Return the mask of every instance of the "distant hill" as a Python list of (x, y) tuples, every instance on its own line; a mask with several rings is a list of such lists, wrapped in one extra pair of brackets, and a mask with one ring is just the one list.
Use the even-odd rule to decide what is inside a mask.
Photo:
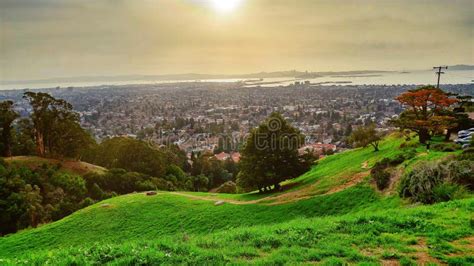
[(56, 78), (33, 80), (9, 80), (0, 81), (0, 84), (5, 85), (30, 84), (55, 83), (80, 82), (103, 82), (105, 83), (110, 82), (133, 81), (149, 81), (196, 80), (219, 79), (243, 79), (266, 78), (278, 78), (282, 77), (301, 78), (315, 78), (328, 75), (350, 75), (373, 74), (382, 73), (387, 71), (368, 70), (358, 71), (323, 72), (305, 72), (293, 70), (291, 71), (264, 72), (245, 74), (231, 74), (227, 75), (223, 74), (205, 74), (191, 73), (181, 74), (159, 75), (132, 75), (110, 76), (94, 76), (72, 77)]
[(470, 65), (460, 64), (458, 65), (448, 66), (448, 70), (453, 70), (457, 71), (462, 70), (474, 70), (474, 65)]

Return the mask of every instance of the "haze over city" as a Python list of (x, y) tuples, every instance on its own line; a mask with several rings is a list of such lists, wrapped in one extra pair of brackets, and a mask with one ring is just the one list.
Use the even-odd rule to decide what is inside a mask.
[(439, 64), (474, 64), (474, 19), (472, 15), (474, 2), (470, 0), (446, 1), (374, 1), (370, 0), (352, 1), (320, 1), (306, 0), (294, 1), (272, 0), (193, 0), (101, 1), (93, 0), (70, 1), (48, 0), (1, 0), (0, 5), (0, 80), (28, 80), (64, 77), (141, 74), (147, 75), (187, 73), (224, 74), (239, 74), (266, 71), (275, 71), (296, 69), (302, 71), (385, 70), (403, 70), (426, 69)]

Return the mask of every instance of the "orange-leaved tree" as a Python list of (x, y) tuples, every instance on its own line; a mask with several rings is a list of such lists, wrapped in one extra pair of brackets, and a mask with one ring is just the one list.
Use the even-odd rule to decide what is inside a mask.
[(394, 124), (403, 129), (409, 129), (416, 132), (418, 135), (421, 143), (426, 143), (434, 134), (441, 133), (445, 130), (456, 126), (455, 118), (447, 112), (457, 101), (457, 99), (451, 98), (447, 93), (440, 89), (432, 86), (426, 86), (404, 92), (396, 98), (400, 103), (406, 107), (406, 110), (401, 113), (398, 119), (393, 120)]

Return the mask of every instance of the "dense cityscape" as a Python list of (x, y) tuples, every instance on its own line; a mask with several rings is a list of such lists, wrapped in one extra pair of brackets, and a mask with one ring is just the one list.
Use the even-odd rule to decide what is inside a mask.
[[(394, 98), (402, 92), (415, 87), (414, 85), (338, 85), (322, 86), (305, 83), (275, 87), (247, 87), (240, 82), (188, 82), (168, 84), (108, 86), (73, 88), (58, 88), (41, 90), (70, 102), (81, 117), (81, 125), (85, 128), (99, 141), (116, 136), (126, 136), (148, 141), (157, 145), (174, 143), (187, 153), (209, 151), (218, 154), (217, 158), (224, 160), (230, 157), (237, 161), (239, 157), (238, 151), (249, 130), (255, 127), (273, 112), (279, 112), (306, 136), (306, 146), (301, 149), (314, 148), (319, 154), (349, 148), (346, 139), (357, 126), (375, 122), (378, 130), (382, 131), (390, 128), (389, 120), (402, 112), (402, 107)], [(474, 84), (448, 85), (442, 87), (447, 91), (463, 95), (473, 95)], [(9, 99), (19, 101), (24, 90), (4, 91), (0, 100)], [(14, 107), (24, 117), (30, 112), (28, 104), (21, 102)]]

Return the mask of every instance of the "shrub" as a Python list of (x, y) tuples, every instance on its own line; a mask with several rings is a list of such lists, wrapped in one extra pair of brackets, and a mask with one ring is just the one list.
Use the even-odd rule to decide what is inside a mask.
[(81, 208), (84, 208), (91, 205), (95, 203), (95, 201), (89, 197), (86, 197), (85, 199), (81, 201), (80, 206), (81, 204)]
[(433, 192), (433, 188), (443, 183), (443, 176), (442, 172), (437, 163), (431, 162), (427, 162), (417, 166), (410, 172), (402, 178), (400, 185), (400, 197), (410, 197), (413, 201), (425, 203), (431, 203), (435, 202)]
[(467, 160), (474, 161), (474, 146), (473, 146), (466, 149), (461, 153), (463, 154), (458, 155), (457, 160)]
[(436, 162), (425, 162), (414, 167), (413, 170), (403, 177), (400, 184), (400, 197), (410, 197), (414, 202), (431, 203), (449, 200), (454, 198), (461, 197), (465, 190), (465, 186), (471, 190), (474, 182), (474, 178), (472, 174), (474, 170), (474, 161), (449, 161), (444, 163)]
[(460, 161), (450, 161), (442, 165), (446, 173), (446, 179), (449, 181), (466, 186), (469, 190), (474, 190), (474, 161), (466, 160), (462, 160)]
[(136, 186), (137, 191), (146, 191), (155, 190), (157, 189), (155, 184), (150, 180), (144, 180), (142, 181), (137, 181), (135, 184), (135, 188)]
[(458, 145), (454, 143), (437, 143), (432, 145), (431, 144), (431, 149), (435, 151), (448, 152), (450, 152), (458, 150), (460, 148), (459, 145)]
[(395, 166), (404, 162), (405, 160), (405, 156), (402, 154), (398, 154), (398, 155), (391, 159), (389, 163), (391, 165)]
[(383, 169), (378, 168), (378, 169), (372, 172), (371, 170), (371, 173), (372, 177), (375, 181), (378, 189), (382, 190), (388, 187), (391, 175), (390, 174), (390, 173)]
[(466, 193), (464, 187), (458, 184), (448, 183), (443, 183), (433, 188), (433, 193), (434, 201), (436, 202), (440, 202), (447, 201), (455, 199), (463, 198)]

